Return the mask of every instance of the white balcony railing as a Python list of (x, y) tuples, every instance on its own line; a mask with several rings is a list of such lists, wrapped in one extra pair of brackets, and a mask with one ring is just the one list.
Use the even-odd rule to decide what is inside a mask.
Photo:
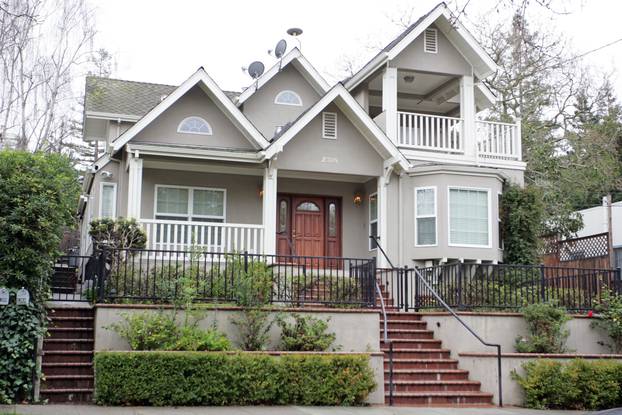
[(519, 124), (485, 121), (478, 121), (476, 123), (476, 132), (477, 148), (478, 154), (482, 157), (487, 158), (509, 160), (521, 160), (521, 141)]
[(230, 253), (246, 251), (250, 253), (259, 254), (263, 253), (264, 225), (204, 222), (196, 222), (161, 220), (140, 219), (147, 236), (147, 248), (159, 250), (186, 251), (193, 249), (198, 249), (205, 252), (215, 252)]
[(455, 153), (464, 153), (464, 148), (462, 126), (462, 120), (459, 118), (403, 112), (397, 111), (397, 130), (398, 146), (402, 147), (425, 150)]

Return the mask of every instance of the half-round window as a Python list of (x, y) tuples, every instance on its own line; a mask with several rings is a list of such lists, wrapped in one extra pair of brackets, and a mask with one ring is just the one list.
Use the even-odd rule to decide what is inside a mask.
[(298, 94), (293, 91), (289, 90), (285, 90), (278, 93), (275, 99), (275, 103), (278, 104), (283, 105), (302, 106), (302, 100)]
[(212, 135), (212, 129), (210, 125), (207, 121), (200, 117), (196, 116), (186, 117), (178, 126), (177, 132), (182, 133), (194, 134), (207, 135)]

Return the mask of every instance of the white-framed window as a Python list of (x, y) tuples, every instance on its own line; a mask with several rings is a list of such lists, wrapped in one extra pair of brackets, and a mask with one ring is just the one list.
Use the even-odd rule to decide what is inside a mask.
[(155, 202), (154, 215), (155, 219), (168, 220), (211, 222), (225, 223), (226, 219), (226, 189), (193, 187), (162, 185), (156, 185), (155, 190)]
[(434, 53), (434, 54), (438, 53), (438, 34), (437, 29), (433, 28), (427, 28), (424, 32), (424, 51), (427, 53)]
[(102, 182), (100, 185), (99, 210), (99, 217), (104, 218), (116, 218), (116, 202), (117, 184), (115, 183)]
[(299, 106), (303, 105), (301, 97), (295, 92), (290, 90), (284, 90), (279, 92), (275, 98), (275, 104), (284, 105)]
[(209, 123), (204, 119), (198, 116), (191, 116), (182, 120), (178, 126), (177, 131), (179, 133), (193, 134), (204, 135), (212, 135), (212, 129)]
[(498, 245), (500, 250), (504, 250), (504, 232), (503, 228), (504, 226), (503, 222), (502, 197), (502, 193), (498, 191), (497, 196), (497, 213), (498, 235)]
[(434, 185), (429, 187), (419, 187), (415, 188), (415, 246), (437, 246), (437, 189)]
[[(368, 199), (369, 203), (369, 235), (378, 238), (378, 207), (377, 203), (378, 201), (377, 197), (377, 193), (370, 194)], [(377, 244), (375, 240), (369, 237), (369, 251), (377, 249)]]
[(322, 138), (329, 139), (337, 139), (337, 113), (333, 112), (322, 112)]
[(448, 187), (449, 221), (448, 232), (449, 246), (457, 246), (491, 248), (491, 214), (490, 191), (489, 189), (463, 187)]

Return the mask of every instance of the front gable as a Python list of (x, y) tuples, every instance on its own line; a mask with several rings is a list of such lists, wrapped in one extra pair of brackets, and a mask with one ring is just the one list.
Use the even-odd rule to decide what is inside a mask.
[[(290, 64), (285, 67), (250, 96), (243, 104), (242, 111), (264, 136), (269, 139), (273, 137), (277, 128), (295, 120), (304, 112), (320, 99), (320, 95), (294, 65)], [(283, 91), (292, 91), (301, 98), (301, 105), (283, 105), (275, 102), (277, 95)], [(255, 88), (253, 85), (248, 88)]]
[[(188, 91), (135, 136), (132, 142), (182, 145), (215, 148), (224, 148), (250, 150), (255, 149), (241, 132), (205, 92), (197, 85)], [(178, 132), (178, 128), (181, 122), (189, 117), (199, 117), (207, 122), (211, 130), (209, 135), (203, 134)]]

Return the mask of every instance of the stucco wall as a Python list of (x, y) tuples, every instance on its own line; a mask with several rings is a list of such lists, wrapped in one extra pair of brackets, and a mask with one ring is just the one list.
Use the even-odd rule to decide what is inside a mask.
[(206, 173), (200, 172), (157, 169), (145, 168), (143, 172), (141, 209), (141, 218), (154, 219), (155, 185), (172, 185), (196, 187), (226, 188), (226, 222), (231, 223), (262, 224), (262, 201), (259, 195), (262, 184), (262, 176), (240, 175), (235, 175), (223, 173)]
[[(268, 140), (273, 137), (277, 126), (283, 126), (289, 122), (293, 121), (297, 118), (320, 98), (319, 95), (292, 64), (289, 64), (279, 73), (252, 95), (243, 105), (242, 111)], [(284, 90), (290, 90), (298, 94), (302, 101), (302, 106), (279, 105), (274, 102), (277, 94)], [(254, 88), (253, 84), (248, 88)]]
[[(200, 87), (195, 86), (156, 119), (133, 138), (133, 142), (169, 143), (218, 148), (253, 149), (253, 147), (237, 128), (214, 103)], [(212, 128), (213, 135), (204, 135), (181, 133), (177, 132), (178, 125), (185, 118), (190, 116), (199, 116), (206, 120)]]
[[(440, 30), (437, 30), (438, 36), (438, 54), (424, 52), (423, 33), (419, 36), (408, 46), (393, 60), (392, 65), (399, 68), (406, 68), (416, 70), (427, 71), (435, 73), (440, 73), (460, 75), (471, 75), (472, 70), (470, 65), (463, 57), (453, 46)], [(436, 28), (435, 24), (430, 26)]]
[(294, 137), (289, 143), (285, 145), (283, 153), (279, 155), (276, 164), (279, 169), (358, 175), (375, 176), (382, 174), (382, 167), (383, 159), (366, 140), (359, 131), (333, 103), (326, 107), (324, 111), (337, 113), (337, 139), (322, 139), (322, 111)]

